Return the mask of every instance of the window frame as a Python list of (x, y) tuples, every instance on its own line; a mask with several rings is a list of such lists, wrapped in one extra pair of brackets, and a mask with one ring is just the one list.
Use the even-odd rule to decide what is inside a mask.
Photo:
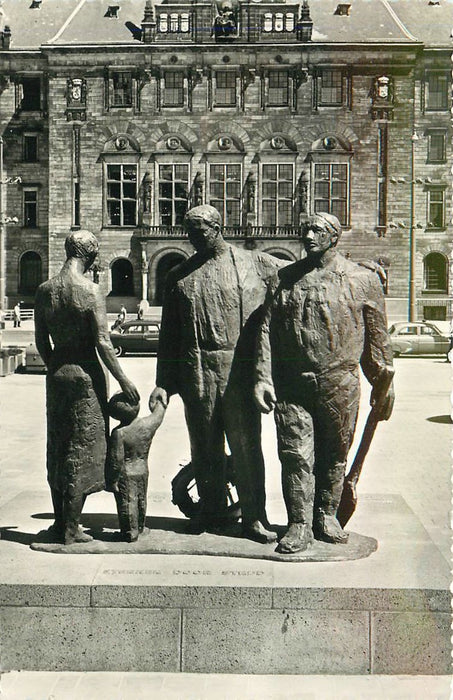
[[(22, 161), (25, 163), (35, 163), (39, 162), (39, 135), (35, 132), (24, 132), (22, 139)], [(35, 143), (35, 157), (31, 158), (27, 157), (27, 148), (26, 144), (28, 139), (33, 139)]]
[[(114, 109), (132, 108), (134, 105), (134, 73), (132, 69), (110, 69), (109, 79), (111, 80), (111, 90), (109, 104), (109, 108)], [(115, 87), (115, 81), (117, 81), (119, 77), (123, 77), (127, 75), (129, 79), (127, 89), (121, 88), (124, 96), (127, 93), (128, 101), (116, 101), (116, 97), (121, 94), (119, 86)]]
[[(316, 166), (329, 166), (329, 175), (328, 180), (329, 184), (328, 205), (327, 211), (332, 213), (339, 218), (341, 224), (344, 229), (350, 228), (351, 206), (351, 176), (350, 157), (343, 157), (334, 159), (322, 158), (316, 158), (312, 160), (311, 185), (311, 205), (310, 209), (312, 214), (316, 214), (316, 201), (320, 201), (322, 198), (316, 195), (316, 183), (322, 181), (321, 178), (316, 178)], [(332, 206), (332, 201), (343, 201), (343, 197), (332, 197), (332, 182), (336, 182), (332, 178), (332, 167), (342, 166), (346, 167), (346, 196), (344, 200), (346, 205), (346, 214), (345, 221), (342, 221), (335, 212), (331, 212)], [(321, 211), (326, 211), (326, 208), (318, 210)]]
[[(24, 228), (30, 228), (35, 229), (39, 227), (39, 198), (38, 194), (39, 186), (27, 185), (23, 187), (22, 194), (22, 219)], [(27, 213), (27, 206), (34, 206), (35, 211), (34, 216), (34, 223), (28, 223), (29, 217)], [(35, 193), (35, 201), (27, 201), (27, 193)]]
[[(427, 188), (427, 230), (444, 230), (446, 227), (446, 207), (445, 186), (431, 186)], [(433, 223), (431, 215), (431, 206), (441, 204), (441, 224), (438, 226)], [(432, 199), (434, 194), (440, 194), (440, 200), (436, 201)]]
[[(277, 228), (294, 227), (296, 219), (296, 204), (297, 200), (296, 183), (296, 173), (295, 160), (292, 156), (291, 159), (285, 158), (271, 159), (264, 159), (260, 162), (259, 175), (259, 217), (260, 225), (264, 227)], [(283, 223), (279, 220), (280, 208), (280, 202), (290, 201), (291, 223)], [(275, 223), (269, 223), (264, 221), (264, 209), (263, 204), (266, 202), (274, 202), (275, 212)], [(291, 182), (291, 197), (280, 196), (279, 189), (279, 185), (283, 182)], [(265, 196), (264, 191), (264, 187), (265, 183), (271, 183), (276, 182), (276, 197)], [(275, 180), (264, 177), (264, 169), (268, 166), (277, 166), (277, 172)], [(290, 166), (292, 170), (292, 180), (280, 178), (280, 168)]]
[[(178, 153), (174, 159), (162, 159), (156, 162), (156, 185), (155, 189), (156, 205), (155, 209), (156, 213), (157, 225), (164, 227), (172, 227), (181, 226), (183, 217), (179, 223), (177, 222), (178, 214), (175, 208), (175, 201), (186, 201), (186, 208), (185, 212), (189, 211), (190, 205), (191, 169), (191, 164), (188, 158), (178, 158)], [(171, 201), (171, 223), (166, 223), (162, 221), (161, 204), (164, 201)], [(175, 197), (175, 183), (186, 183), (187, 189), (187, 198)], [(172, 197), (161, 197), (161, 183), (168, 183), (169, 181), (172, 185)], [(175, 168), (182, 166), (187, 167), (187, 180), (177, 179), (174, 176)], [(161, 179), (161, 167), (172, 167), (172, 177), (171, 181)]]
[[(430, 70), (425, 72), (424, 81), (425, 86), (424, 89), (424, 110), (428, 112), (444, 112), (449, 110), (449, 97), (450, 93), (449, 86), (450, 84), (448, 71), (434, 70)], [(432, 94), (443, 94), (443, 99), (441, 105), (430, 106), (430, 97), (432, 93), (430, 86), (430, 78), (445, 78), (445, 90), (442, 92), (438, 90)]]
[[(211, 206), (213, 206), (219, 210), (222, 217), (223, 225), (229, 227), (238, 227), (242, 225), (243, 209), (243, 165), (242, 160), (230, 160), (225, 158), (221, 161), (217, 160), (208, 162), (207, 193), (207, 200)], [(239, 195), (236, 197), (229, 197), (227, 191), (227, 186), (228, 182), (227, 175), (227, 169), (230, 167), (239, 167), (239, 179), (233, 181), (239, 184)], [(228, 202), (238, 202), (238, 211), (237, 222), (232, 222), (228, 220)], [(222, 167), (224, 176), (222, 180), (217, 180), (213, 181), (211, 173), (213, 167)], [(223, 184), (223, 194), (222, 198), (214, 197), (211, 188), (212, 184)], [(212, 203), (222, 201), (222, 210), (214, 203)]]
[[(135, 228), (138, 224), (138, 200), (139, 170), (138, 163), (131, 160), (117, 161), (104, 161), (104, 181), (105, 185), (104, 190), (104, 215), (105, 227), (112, 228)], [(125, 182), (134, 182), (124, 178), (124, 168), (135, 168), (135, 199), (130, 197), (124, 197), (123, 187)], [(134, 223), (124, 223), (124, 209), (123, 202), (135, 201), (135, 219)], [(109, 202), (120, 201), (120, 223), (112, 223), (109, 211)], [(120, 197), (109, 196), (109, 184), (119, 183), (120, 187)], [(116, 167), (120, 168), (120, 179), (109, 178), (109, 168)]]
[[(448, 294), (448, 259), (444, 254), (438, 251), (431, 251), (423, 258), (423, 292), (430, 293), (437, 293)], [(433, 269), (433, 266), (429, 267), (428, 264), (428, 258), (432, 257), (434, 254), (438, 260), (442, 260), (443, 268), (440, 276), (438, 271), (434, 270), (434, 273), (437, 279), (444, 277), (445, 284), (442, 286), (432, 286), (429, 281), (430, 273)]]
[[(43, 84), (43, 78), (42, 74), (32, 74), (25, 73), (17, 75), (15, 82), (15, 107), (17, 112), (24, 112), (28, 113), (33, 112), (42, 112), (43, 110), (44, 99)], [(24, 103), (25, 98), (24, 81), (35, 81), (39, 86), (39, 91), (36, 102), (31, 107)]]
[[(162, 108), (184, 108), (186, 105), (187, 94), (186, 77), (183, 70), (170, 68), (164, 68), (162, 74), (161, 104)], [(170, 89), (180, 91), (181, 99), (177, 102), (168, 103), (166, 97), (166, 91)], [(180, 76), (181, 80), (181, 87), (176, 87), (173, 86), (169, 88), (166, 85), (166, 80), (168, 75)]]
[[(319, 72), (317, 76), (318, 85), (317, 90), (317, 106), (324, 107), (339, 107), (344, 105), (345, 98), (344, 77), (344, 72), (342, 68), (334, 67), (326, 67), (319, 68)], [(328, 73), (335, 74), (335, 73), (339, 74), (340, 99), (337, 101), (323, 101), (322, 95), (323, 89), (323, 77)], [(339, 87), (334, 85), (329, 87), (330, 91)]]
[[(214, 83), (215, 87), (214, 92), (214, 107), (229, 108), (236, 108), (238, 105), (238, 76), (236, 70), (229, 70), (219, 68), (221, 69), (214, 69)], [(234, 102), (224, 102), (218, 100), (218, 93), (219, 89), (224, 91), (228, 90), (233, 91), (234, 98)], [(220, 74), (230, 77), (233, 76), (234, 86), (226, 86), (219, 88), (218, 83), (218, 75)]]
[[(291, 103), (291, 90), (290, 71), (285, 68), (270, 69), (267, 74), (266, 87), (266, 107), (289, 107)], [(286, 101), (276, 101), (274, 102), (270, 100), (271, 90), (283, 90), (286, 89)], [(273, 78), (279, 74), (286, 74), (286, 88), (279, 85), (275, 86), (271, 86), (271, 75)]]
[[(447, 158), (446, 152), (447, 148), (447, 133), (446, 129), (439, 128), (437, 129), (430, 129), (426, 132), (427, 134), (427, 163), (437, 164), (441, 163), (445, 163)], [(442, 136), (442, 153), (440, 159), (432, 156), (432, 138), (438, 136)]]

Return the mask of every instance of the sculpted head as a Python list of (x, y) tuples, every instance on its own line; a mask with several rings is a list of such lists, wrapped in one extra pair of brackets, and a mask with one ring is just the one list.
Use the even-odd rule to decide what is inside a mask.
[(221, 231), (222, 221), (220, 213), (214, 207), (205, 204), (190, 209), (185, 216), (184, 221), (184, 228), (188, 235), (190, 241), (198, 252), (208, 252), (215, 249), (223, 239)]
[(70, 232), (65, 241), (65, 248), (67, 259), (76, 258), (83, 260), (85, 270), (88, 270), (94, 262), (99, 252), (99, 244), (97, 238), (90, 231), (84, 230)]
[(321, 256), (328, 250), (336, 246), (340, 237), (342, 232), (341, 225), (337, 217), (331, 214), (323, 212), (318, 212), (310, 217), (302, 226), (302, 239), (308, 257), (313, 256)]
[(121, 391), (114, 394), (108, 402), (108, 411), (110, 416), (119, 421), (123, 425), (129, 425), (138, 415), (140, 408), (140, 403), (134, 404), (129, 403), (124, 393)]

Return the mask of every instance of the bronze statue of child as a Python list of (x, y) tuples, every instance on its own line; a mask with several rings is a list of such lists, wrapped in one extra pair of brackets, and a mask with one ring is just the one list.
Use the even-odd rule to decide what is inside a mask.
[(157, 401), (151, 414), (142, 418), (138, 418), (140, 403), (132, 404), (128, 402), (123, 392), (118, 392), (110, 400), (108, 404), (109, 415), (120, 421), (120, 425), (114, 428), (109, 438), (106, 471), (106, 489), (114, 493), (117, 509), (122, 540), (129, 542), (136, 541), (144, 528), (146, 512), (148, 477), (148, 454), (154, 436), (164, 417), (165, 409), (161, 402)]

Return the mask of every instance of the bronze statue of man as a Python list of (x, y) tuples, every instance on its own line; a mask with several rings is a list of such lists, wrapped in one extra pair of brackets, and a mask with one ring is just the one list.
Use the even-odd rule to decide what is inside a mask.
[(87, 541), (92, 538), (81, 530), (79, 522), (86, 495), (103, 490), (108, 430), (106, 378), (96, 352), (118, 382), (130, 402), (138, 403), (139, 395), (134, 385), (125, 375), (116, 357), (110, 341), (104, 300), (98, 286), (84, 275), (95, 263), (99, 248), (97, 238), (88, 231), (81, 230), (72, 233), (66, 238), (65, 247), (67, 258), (59, 274), (39, 286), (35, 302), (35, 325), (36, 345), (48, 369), (46, 382), (47, 398), (47, 467), (55, 517), (51, 532), (55, 540), (67, 544)]
[[(375, 403), (380, 394), (380, 387), (392, 368), (392, 352), (387, 330), (383, 290), (377, 273), (343, 257), (335, 248), (341, 233), (341, 225), (334, 215), (317, 212), (301, 228), (306, 257), (280, 270), (269, 289), (258, 345), (255, 396), (257, 404), (262, 412), (274, 411), (282, 473), (283, 493), (288, 515), (288, 530), (276, 549), (284, 554), (305, 550), (313, 538), (333, 543), (345, 543), (348, 537), (335, 517), (342, 493), (347, 455), (353, 440), (359, 404), (359, 364), (372, 387), (371, 402)], [(387, 421), (392, 411), (394, 396), (390, 386), (378, 418)]]
[(264, 253), (247, 251), (228, 244), (221, 234), (221, 215), (213, 206), (201, 205), (189, 210), (183, 223), (196, 253), (170, 273), (164, 298), (157, 364), (157, 385), (150, 397), (151, 411), (157, 398), (165, 405), (172, 394), (179, 393), (183, 400), (191, 447), (191, 456), (202, 508), (192, 530), (199, 531), (224, 523), (226, 512), (225, 467), (225, 435), (231, 451), (242, 514), (243, 535), (260, 542), (275, 541), (276, 535), (268, 530), (265, 506), (264, 464), (262, 452), (260, 415), (253, 401), (253, 367), (254, 349), (268, 280), (275, 274), (280, 261)]

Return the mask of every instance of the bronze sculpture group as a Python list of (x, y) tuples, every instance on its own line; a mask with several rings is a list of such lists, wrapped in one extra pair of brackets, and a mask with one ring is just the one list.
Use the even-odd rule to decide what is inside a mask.
[[(88, 540), (78, 524), (86, 495), (105, 488), (115, 493), (122, 540), (135, 541), (143, 530), (146, 512), (147, 456), (152, 439), (162, 420), (171, 395), (179, 394), (183, 400), (200, 506), (195, 517), (188, 523), (188, 533), (220, 532), (227, 523), (225, 440), (230, 447), (242, 515), (242, 536), (266, 544), (278, 539), (266, 516), (260, 413), (274, 410), (288, 527), (276, 550), (288, 555), (306, 550), (314, 538), (331, 543), (346, 543), (348, 536), (336, 517), (343, 490), (347, 455), (352, 443), (359, 404), (359, 363), (372, 388), (371, 403), (376, 405), (376, 420), (387, 420), (393, 408), (392, 355), (386, 325), (383, 291), (376, 271), (345, 259), (335, 248), (342, 231), (336, 216), (317, 212), (300, 229), (307, 257), (288, 265), (269, 255), (232, 246), (222, 236), (220, 213), (209, 205), (199, 205), (188, 212), (183, 224), (196, 253), (168, 274), (163, 305), (155, 387), (149, 399), (150, 416), (138, 419), (139, 397), (136, 388), (123, 373), (110, 344), (104, 303), (97, 286), (83, 274), (94, 265), (98, 250), (96, 238), (86, 230), (73, 233), (66, 240), (67, 259), (59, 275), (40, 286), (36, 299), (36, 342), (47, 367), (47, 466), (55, 516), (51, 537), (66, 544)], [(104, 375), (96, 353), (123, 389), (108, 402)], [(121, 424), (108, 434), (108, 413)]]

